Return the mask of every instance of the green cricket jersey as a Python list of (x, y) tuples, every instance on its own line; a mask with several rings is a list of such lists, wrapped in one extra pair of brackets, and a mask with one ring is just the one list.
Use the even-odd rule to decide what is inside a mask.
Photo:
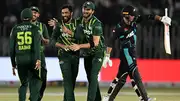
[[(67, 28), (73, 32), (72, 35), (71, 35), (67, 33), (62, 32), (62, 22), (60, 22), (58, 23), (56, 28), (53, 30), (51, 42), (51, 43), (54, 47), (56, 43), (60, 43), (66, 45), (72, 45), (72, 43), (77, 43), (74, 37), (74, 32), (76, 28), (77, 22), (75, 19), (72, 19), (70, 23), (64, 23), (64, 24)], [(62, 50), (63, 50), (65, 49), (60, 48), (59, 51)], [(66, 51), (70, 51), (71, 50), (64, 50)]]
[[(12, 28), (12, 30), (10, 36), (10, 54), (12, 65), (15, 66), (16, 64), (15, 57), (22, 56), (28, 56), (33, 57), (33, 60), (38, 60), (36, 59), (40, 60), (40, 35), (41, 33), (39, 28), (35, 25), (29, 22), (24, 22), (20, 24), (19, 24)], [(26, 58), (27, 57), (23, 58), (25, 60)]]
[[(43, 37), (46, 39), (49, 39), (49, 36), (48, 31), (46, 25), (40, 22), (37, 21), (32, 23), (36, 25), (39, 27)], [(42, 42), (41, 43), (41, 52), (45, 51), (44, 50), (44, 46)]]
[[(93, 36), (100, 36), (100, 41), (98, 46), (90, 49), (83, 49), (84, 53), (84, 54), (88, 55), (88, 54), (90, 55), (95, 53), (99, 51), (104, 51), (105, 48), (104, 43), (103, 30), (101, 21), (99, 20), (94, 16), (93, 16), (89, 19), (88, 23), (86, 23), (84, 22), (82, 17), (78, 18), (78, 23), (80, 23), (79, 26), (83, 27), (80, 29), (84, 30), (79, 32), (83, 32), (80, 34), (83, 35), (83, 39), (84, 37), (83, 41), (79, 41), (83, 43), (88, 43), (93, 40)], [(79, 34), (78, 32), (77, 34)]]

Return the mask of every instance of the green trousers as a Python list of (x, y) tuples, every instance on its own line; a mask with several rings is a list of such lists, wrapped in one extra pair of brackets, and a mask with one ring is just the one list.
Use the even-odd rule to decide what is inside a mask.
[(59, 62), (63, 78), (64, 86), (64, 101), (75, 101), (74, 90), (76, 82), (76, 80), (78, 72), (79, 60), (79, 56), (77, 52), (77, 54), (73, 54), (70, 52), (64, 52), (60, 54), (59, 57)]
[(41, 74), (42, 85), (40, 89), (40, 95), (38, 101), (42, 101), (41, 100), (44, 94), (45, 88), (46, 90), (47, 76), (47, 71), (45, 59), (45, 56), (43, 52), (41, 52), (41, 69), (40, 76)]
[(28, 64), (27, 61), (23, 63), (22, 61), (20, 62), (19, 62), (17, 66), (18, 74), (21, 84), (18, 91), (19, 95), (19, 101), (26, 101), (26, 96), (28, 84), (29, 84), (30, 96), (30, 101), (37, 101), (39, 97), (39, 93), (42, 82), (40, 78), (40, 71), (38, 70), (33, 69), (35, 68), (35, 65), (31, 63), (33, 62), (31, 60)]
[(99, 87), (98, 79), (98, 75), (102, 65), (104, 54), (104, 52), (98, 52), (94, 55), (84, 57), (85, 70), (87, 75), (88, 83), (89, 81), (88, 92), (87, 101), (101, 101), (101, 95)]

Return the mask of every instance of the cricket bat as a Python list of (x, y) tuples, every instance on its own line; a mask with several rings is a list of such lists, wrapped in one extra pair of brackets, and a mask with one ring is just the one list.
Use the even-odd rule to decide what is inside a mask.
[[(164, 42), (165, 50), (167, 54), (171, 54), (170, 40), (170, 34), (169, 29), (169, 25), (165, 24), (164, 25)], [(169, 9), (165, 8), (165, 16), (168, 16), (168, 10)]]

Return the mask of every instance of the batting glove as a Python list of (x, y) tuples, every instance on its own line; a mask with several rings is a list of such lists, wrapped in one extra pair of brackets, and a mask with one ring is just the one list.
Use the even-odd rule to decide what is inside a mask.
[(110, 60), (110, 54), (106, 54), (103, 60), (103, 65), (101, 65), (105, 68), (107, 67), (107, 63), (111, 68), (112, 66), (112, 60)]
[(171, 25), (171, 18), (166, 16), (164, 16), (161, 18), (161, 22), (163, 22), (165, 24)]

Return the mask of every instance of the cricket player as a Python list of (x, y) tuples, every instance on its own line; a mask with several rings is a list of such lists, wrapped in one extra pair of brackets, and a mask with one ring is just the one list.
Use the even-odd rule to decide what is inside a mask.
[(112, 82), (110, 86), (106, 96), (103, 99), (103, 101), (113, 101), (120, 90), (124, 85), (126, 82), (127, 75), (128, 77), (129, 75), (132, 81), (133, 79), (134, 83), (134, 87), (137, 87), (136, 93), (140, 93), (139, 94), (140, 101), (152, 101), (156, 99), (149, 98), (142, 82), (142, 80), (137, 67), (136, 56), (135, 48), (136, 46), (136, 32), (137, 28), (136, 24), (142, 21), (143, 20), (158, 20), (166, 24), (170, 25), (171, 23), (171, 18), (164, 16), (163, 17), (156, 15), (147, 15), (143, 16), (137, 15), (136, 9), (134, 7), (130, 6), (125, 6), (127, 7), (123, 8), (122, 13), (123, 18), (121, 22), (118, 24), (117, 25), (113, 31), (113, 38), (110, 40), (107, 48), (105, 57), (103, 62), (103, 66), (106, 67), (106, 64), (110, 62), (111, 63), (109, 57), (110, 59), (110, 55), (112, 48), (112, 42), (117, 39), (119, 39), (121, 47), (120, 50), (120, 57), (121, 63), (120, 63), (118, 72), (116, 77)]
[(83, 4), (82, 11), (83, 15), (77, 20), (81, 23), (77, 26), (75, 35), (74, 37), (81, 43), (71, 45), (70, 48), (71, 50), (76, 51), (80, 50), (84, 58), (85, 72), (86, 70), (87, 78), (89, 83), (88, 88), (88, 92), (87, 101), (101, 101), (101, 96), (98, 81), (98, 75), (102, 65), (104, 54), (105, 49), (104, 46), (103, 30), (101, 21), (100, 21), (93, 15), (95, 11), (95, 7), (94, 3), (88, 1)]
[(76, 20), (72, 18), (73, 13), (73, 9), (71, 5), (67, 4), (63, 6), (62, 5), (61, 12), (62, 20), (60, 20), (55, 26), (54, 23), (54, 19), (53, 19), (48, 22), (50, 26), (54, 26), (51, 43), (52, 45), (58, 48), (58, 57), (61, 70), (63, 78), (64, 86), (64, 101), (75, 101), (74, 90), (76, 82), (76, 78), (78, 73), (79, 59), (79, 51), (73, 51), (69, 49), (69, 46), (73, 44), (73, 43), (77, 43), (77, 42), (74, 37), (74, 33), (77, 25), (77, 21)]
[(49, 43), (49, 38), (48, 31), (46, 25), (41, 22), (38, 21), (38, 19), (40, 16), (40, 9), (39, 11), (38, 7), (33, 6), (31, 7), (30, 8), (32, 12), (33, 16), (33, 18), (32, 23), (39, 27), (42, 34), (41, 37), (42, 37), (41, 46), (40, 45), (41, 49), (41, 68), (42, 66), (41, 70), (41, 74), (42, 84), (40, 91), (40, 95), (38, 101), (41, 101), (42, 98), (45, 90), (46, 89), (47, 75), (47, 70), (46, 66), (45, 57), (44, 51), (45, 47), (44, 45), (48, 45)]
[(39, 73), (41, 65), (40, 50), (40, 40), (41, 42), (40, 35), (41, 33), (39, 28), (33, 24), (31, 23), (32, 19), (32, 13), (30, 9), (28, 7), (21, 12), (21, 20), (23, 21), (21, 24), (15, 25), (12, 29), (10, 36), (10, 56), (13, 69), (13, 75), (16, 75), (15, 70), (17, 66), (17, 69), (18, 73), (21, 84), (21, 85), (18, 91), (19, 93), (19, 101), (25, 101), (26, 99), (26, 95), (28, 83), (29, 83), (30, 95), (30, 101), (37, 101), (39, 96), (39, 93), (42, 82), (39, 75), (41, 75)]

